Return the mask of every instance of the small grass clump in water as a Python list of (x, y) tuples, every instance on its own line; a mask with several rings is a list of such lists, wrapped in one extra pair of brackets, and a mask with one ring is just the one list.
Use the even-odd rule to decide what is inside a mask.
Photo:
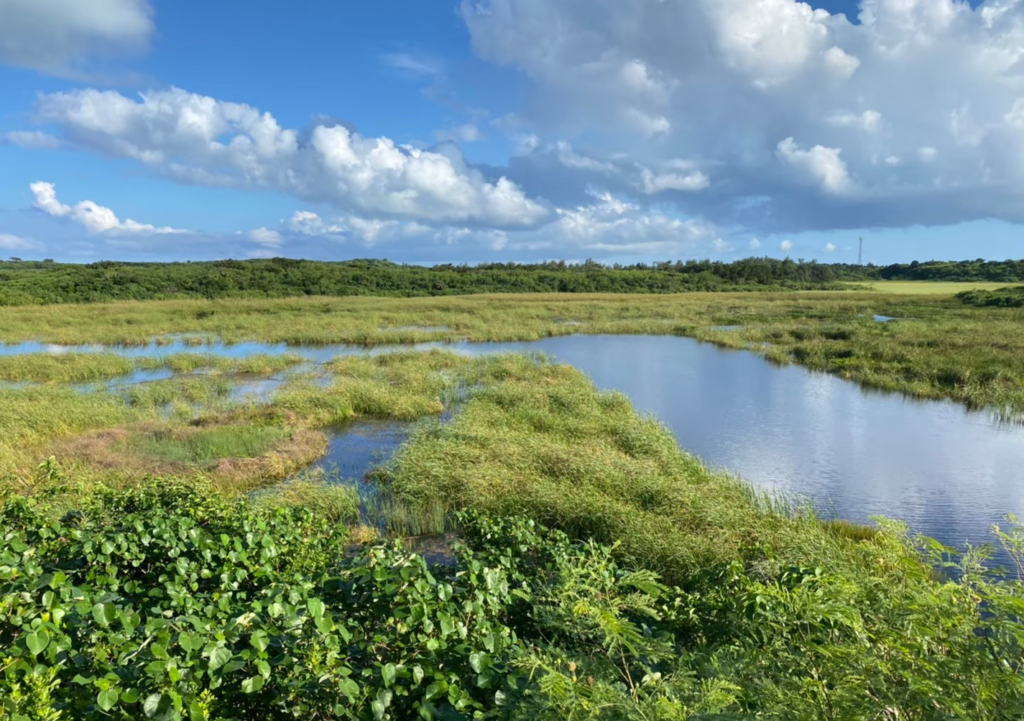
[(185, 464), (201, 464), (231, 458), (248, 458), (263, 455), (290, 435), (287, 429), (275, 426), (237, 426), (233, 425), (194, 429), (186, 433), (176, 428), (161, 429), (130, 436), (119, 450), (164, 461)]
[(168, 405), (176, 403), (209, 408), (228, 397), (232, 387), (231, 380), (219, 377), (196, 376), (196, 377), (170, 378), (129, 386), (120, 391), (126, 402), (135, 407), (155, 412)]
[(186, 374), (201, 370), (206, 370), (223, 374), (248, 374), (267, 375), (280, 372), (303, 362), (302, 357), (292, 354), (275, 355), (253, 354), (238, 359), (206, 353), (178, 353), (133, 358), (113, 352), (68, 352), (64, 353), (37, 353), (0, 356), (0, 380), (13, 381), (79, 383), (108, 379), (129, 375), (136, 371), (150, 371), (166, 369), (176, 374)]
[(85, 382), (131, 374), (137, 367), (131, 358), (112, 353), (76, 353), (41, 353), (0, 356), (0, 380), (15, 381), (50, 382), (61, 382), (66, 383)]
[(398, 498), (385, 489), (380, 493), (369, 497), (366, 501), (366, 519), (369, 524), (382, 530), (385, 534), (395, 537), (413, 537), (444, 534), (448, 529), (449, 510), (444, 499), (432, 498), (419, 501), (411, 501)]
[(474, 367), (474, 360), (450, 352), (436, 351), (409, 352), (368, 356), (347, 356), (338, 358), (328, 364), (331, 380), (325, 387), (300, 379), (287, 384), (275, 396), (273, 406), (299, 415), (319, 425), (332, 425), (360, 416), (401, 420), (411, 420), (441, 414), (444, 410), (444, 400), (468, 369)]

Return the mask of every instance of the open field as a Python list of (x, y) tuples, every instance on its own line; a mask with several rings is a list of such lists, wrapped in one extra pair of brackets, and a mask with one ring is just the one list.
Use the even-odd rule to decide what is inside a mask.
[(969, 290), (991, 290), (1020, 284), (1009, 283), (974, 281), (955, 282), (941, 281), (861, 281), (850, 285), (865, 287), (875, 292), (897, 294), (926, 295), (952, 295)]

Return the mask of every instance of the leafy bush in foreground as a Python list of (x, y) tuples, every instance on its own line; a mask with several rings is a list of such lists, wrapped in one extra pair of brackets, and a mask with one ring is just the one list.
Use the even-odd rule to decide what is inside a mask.
[[(822, 568), (791, 567), (771, 577), (738, 562), (709, 571), (686, 591), (664, 586), (654, 571), (621, 567), (608, 546), (571, 542), (566, 535), (521, 519), (460, 514), (463, 538), (450, 565), (431, 566), (396, 543), (363, 548), (349, 557), (345, 528), (306, 511), (230, 502), (172, 483), (149, 483), (128, 491), (106, 492), (57, 522), (25, 498), (8, 498), (0, 512), (0, 719), (317, 719), (496, 718), (521, 719), (886, 719), (1019, 718), (1024, 709), (1021, 653), (1024, 600), (1019, 583), (987, 581), (969, 561), (959, 582), (939, 582), (910, 565), (897, 586), (880, 582), (887, 572), (857, 580)], [(879, 564), (897, 557), (879, 554)]]

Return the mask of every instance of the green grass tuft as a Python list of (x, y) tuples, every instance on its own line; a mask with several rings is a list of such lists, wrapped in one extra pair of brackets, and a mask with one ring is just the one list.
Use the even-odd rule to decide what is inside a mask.
[(249, 458), (263, 455), (290, 435), (287, 429), (275, 426), (231, 426), (205, 427), (188, 433), (173, 429), (160, 429), (129, 436), (120, 450), (159, 460), (185, 464), (205, 463), (228, 458)]

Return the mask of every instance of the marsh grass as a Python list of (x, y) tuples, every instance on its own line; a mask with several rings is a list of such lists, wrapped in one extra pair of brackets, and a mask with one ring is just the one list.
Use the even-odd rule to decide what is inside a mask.
[[(17, 387), (0, 387), (0, 402), (9, 413), (0, 413), (0, 474), (15, 474), (22, 482), (32, 474), (31, 469), (51, 455), (81, 477), (120, 487), (132, 477), (151, 475), (183, 477), (209, 476), (220, 491), (233, 496), (289, 477), (322, 455), (327, 445), (321, 427), (359, 417), (406, 420), (440, 416), (470, 377), (493, 364), (442, 351), (344, 357), (314, 372), (307, 368), (285, 376), (280, 387), (258, 402), (238, 401), (231, 396), (239, 377), (219, 374), (194, 374), (117, 387), (98, 383), (86, 390), (50, 383)], [(270, 370), (261, 357), (248, 368)], [(197, 364), (190, 357), (183, 369)], [(232, 361), (235, 370), (246, 366)]]
[[(238, 657), (257, 648), (237, 619), (268, 620), (266, 638), (298, 638), (292, 631), (325, 636), (303, 636), (309, 689), (325, 687), (322, 649), (336, 648), (335, 628), (361, 613), (375, 624), (359, 684), (391, 693), (384, 677), (411, 658), (436, 659), (439, 645), (421, 647), (420, 617), (401, 628), (419, 604), (467, 588), (473, 591), (434, 624), (437, 629), (464, 613), (480, 621), (481, 592), (517, 578), (478, 572), (489, 559), (542, 557), (548, 550), (522, 520), (488, 520), (493, 548), (464, 570), (428, 567), (402, 550), (369, 549), (361, 596), (347, 590), (329, 598), (327, 624), (303, 622), (337, 589), (336, 564), (350, 549), (321, 543), (325, 535), (345, 543), (450, 532), (452, 511), (469, 508), (522, 517), (614, 546), (609, 552), (587, 544), (557, 547), (593, 562), (538, 566), (529, 594), (564, 576), (540, 604), (526, 593), (502, 611), (502, 621), (519, 616), (532, 641), (513, 662), (542, 658), (534, 698), (560, 698), (545, 714), (509, 705), (519, 718), (569, 718), (600, 698), (615, 700), (615, 718), (696, 718), (695, 692), (728, 693), (729, 718), (990, 718), (984, 709), (1004, 707), (1004, 718), (1020, 717), (1020, 586), (990, 586), (978, 567), (963, 563), (966, 581), (939, 579), (909, 541), (905, 524), (881, 522), (873, 529), (839, 520), (823, 521), (801, 500), (760, 491), (687, 455), (663, 425), (636, 412), (624, 395), (600, 391), (580, 372), (538, 356), (502, 355), (474, 359), (439, 351), (337, 359), (326, 367), (332, 381), (322, 386), (298, 372), (263, 404), (230, 403), (231, 378), (202, 376), (168, 379), (114, 392), (101, 387), (87, 393), (53, 383), (0, 391), (0, 501), (13, 494), (42, 498), (51, 517), (103, 505), (103, 535), (74, 549), (98, 582), (137, 588), (140, 602), (122, 608), (149, 609), (165, 627), (175, 610), (154, 605), (171, 577), (185, 584), (226, 583), (219, 599), (244, 601), (231, 615), (214, 595), (193, 596), (221, 621)], [(943, 389), (966, 387), (977, 367), (969, 355), (994, 332), (980, 314), (960, 333), (946, 308), (925, 304), (856, 308), (795, 299), (719, 310), (704, 320), (744, 327), (726, 332), (639, 301), (622, 307), (619, 320), (590, 316), (585, 327), (685, 334), (737, 348), (749, 344), (814, 367), (844, 361), (864, 377), (883, 384), (895, 367), (942, 368), (940, 361), (962, 363)], [(318, 426), (362, 415), (383, 418), (438, 418), (456, 402), (453, 418), (421, 423), (399, 453), (374, 474), (362, 500), (367, 523), (358, 525), (360, 493), (323, 472), (300, 472), (327, 444)], [(147, 624), (126, 642), (120, 622), (108, 631), (140, 672), (166, 671), (168, 650), (185, 662), (176, 645), (146, 647)], [(242, 566), (217, 531), (205, 546), (180, 529), (214, 527), (240, 509), (233, 542), (253, 548)], [(606, 641), (615, 635), (653, 653), (622, 675)], [(482, 652), (437, 673), (470, 686), (480, 665), (507, 661)], [(124, 532), (139, 534), (137, 564), (114, 568), (102, 537), (122, 554)], [(266, 593), (296, 609), (292, 616), (241, 613)], [(76, 633), (117, 597), (98, 585), (91, 614), (67, 614)], [(1019, 341), (1009, 334), (989, 359), (1001, 372)], [(52, 575), (38, 577), (8, 600), (24, 606)], [(43, 572), (24, 551), (15, 528), (14, 567)], [(166, 539), (173, 561), (153, 566), (152, 539)], [(997, 537), (1018, 558), (1024, 542), (1013, 528)], [(869, 310), (916, 318), (891, 324), (871, 324)], [(80, 531), (71, 527), (56, 542), (37, 543), (42, 552), (58, 551)], [(273, 678), (299, 665), (272, 650)], [(418, 567), (434, 586), (426, 596), (406, 576)], [(79, 598), (90, 586), (69, 578), (60, 599)], [(10, 626), (22, 657), (32, 651), (18, 620)], [(31, 633), (34, 645), (50, 606), (29, 605), (40, 618)], [(331, 569), (331, 580), (319, 588), (304, 572)], [(95, 709), (95, 690), (85, 690), (81, 708)], [(95, 639), (82, 631), (84, 659), (90, 655)], [(240, 568), (252, 589), (239, 594)], [(490, 654), (496, 636), (478, 639)], [(934, 392), (925, 372), (919, 392)], [(47, 638), (53, 661), (63, 650)], [(853, 346), (863, 333), (866, 357)], [(629, 566), (617, 571), (607, 553)]]
[(520, 356), (493, 357), (478, 373), (488, 378), (472, 393), (452, 422), (419, 428), (388, 466), (387, 486), (394, 499), (413, 509), (442, 502), (446, 511), (468, 508), (502, 514), (522, 514), (578, 537), (618, 544), (619, 556), (644, 567), (656, 569), (672, 581), (682, 581), (703, 569), (720, 568), (735, 560), (760, 558), (761, 547), (775, 548), (775, 564), (822, 556), (851, 543), (849, 536), (826, 530), (812, 512), (792, 500), (758, 491), (727, 474), (709, 471), (698, 459), (682, 451), (669, 431), (655, 420), (637, 414), (623, 395), (598, 391), (585, 376), (572, 368)]
[(914, 295), (950, 295), (969, 290), (994, 290), (1016, 285), (1011, 283), (1003, 282), (971, 281), (964, 282), (950, 281), (859, 281), (853, 285), (874, 291), (888, 293)]
[(283, 483), (277, 484), (254, 495), (253, 501), (256, 506), (269, 509), (286, 508), (302, 508), (310, 510), (318, 517), (334, 523), (343, 524), (354, 524), (360, 519), (359, 500), (355, 487), (332, 482), (314, 474), (302, 474)]
[(872, 541), (878, 536), (879, 530), (874, 527), (841, 519), (822, 520), (823, 528), (834, 535), (856, 541)]
[(436, 350), (424, 352), (405, 352), (372, 356), (347, 356), (336, 359), (325, 366), (331, 379), (325, 386), (301, 377), (291, 380), (274, 395), (274, 407), (299, 415), (318, 425), (331, 425), (358, 417), (367, 417), (409, 420), (439, 415), (445, 410), (445, 399), (449, 397), (464, 372), (473, 365), (473, 361), (457, 354)]
[(187, 374), (202, 370), (214, 373), (268, 375), (284, 371), (303, 362), (303, 357), (293, 354), (255, 354), (237, 358), (226, 357), (209, 353), (177, 353), (133, 358), (112, 352), (69, 352), (65, 353), (37, 353), (0, 356), (0, 380), (67, 383), (82, 383), (127, 376), (137, 371), (151, 371), (167, 369), (176, 374)]
[(370, 495), (364, 502), (365, 520), (368, 524), (379, 529), (385, 535), (393, 537), (414, 537), (443, 534), (451, 529), (449, 522), (450, 514), (444, 499), (434, 498), (412, 501), (400, 498), (386, 489), (379, 493)]
[(113, 353), (46, 353), (0, 356), (0, 380), (44, 382), (85, 382), (131, 374), (136, 368), (135, 363), (129, 358)]
[(220, 426), (208, 428), (193, 429), (190, 433), (178, 428), (156, 429), (152, 431), (130, 435), (117, 450), (163, 461), (185, 464), (201, 464), (228, 458), (246, 458), (260, 456), (279, 444), (288, 436), (288, 429), (276, 426)]
[(47, 385), (21, 388), (0, 388), (0, 475), (16, 473), (24, 477), (36, 465), (47, 458), (46, 446), (55, 439), (66, 437), (94, 428), (120, 425), (140, 420), (146, 417), (143, 412), (126, 404), (122, 399), (107, 393), (82, 393), (66, 386)]
[[(673, 334), (758, 353), (777, 363), (795, 362), (877, 388), (930, 398), (950, 398), (972, 406), (992, 405), (1024, 411), (1024, 333), (1024, 309), (966, 306), (951, 295), (969, 285), (949, 284), (948, 293), (927, 294), (943, 284), (920, 283), (922, 293), (836, 292), (772, 293), (694, 293), (679, 295), (552, 294), (426, 298), (301, 298), (274, 300), (164, 301), (0, 308), (0, 341), (38, 340), (59, 343), (143, 344), (178, 333), (195, 333), (199, 339), (218, 338), (228, 343), (249, 340), (303, 344), (348, 343), (366, 345), (462, 340), (487, 341), (529, 340), (576, 333)], [(123, 371), (125, 360), (0, 360), (0, 376), (6, 379), (92, 377)], [(216, 366), (219, 361), (202, 360), (202, 352), (163, 362), (184, 366), (202, 363)], [(388, 403), (385, 392), (368, 388), (361, 404)], [(893, 323), (873, 323), (874, 313), (902, 319)], [(265, 360), (256, 372), (268, 372), (277, 361)], [(743, 326), (723, 331), (722, 326)]]
[(98, 484), (122, 488), (144, 477), (171, 477), (181, 479), (207, 479), (223, 495), (236, 496), (275, 483), (299, 471), (322, 454), (326, 445), (325, 434), (312, 429), (255, 424), (231, 424), (217, 418), (217, 425), (198, 426), (162, 421), (147, 421), (128, 427), (107, 428), (80, 434), (54, 442), (46, 450), (64, 467), (73, 469), (76, 477), (89, 479)]

